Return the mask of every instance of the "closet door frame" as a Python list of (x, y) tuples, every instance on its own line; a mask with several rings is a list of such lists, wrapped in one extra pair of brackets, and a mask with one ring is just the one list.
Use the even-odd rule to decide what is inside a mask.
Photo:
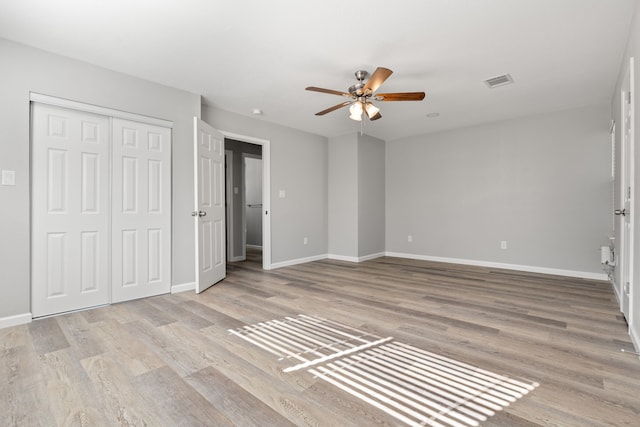
[[(101, 115), (109, 119), (110, 124), (115, 119), (122, 119), (150, 125), (168, 128), (170, 132), (170, 143), (172, 138), (172, 131), (174, 123), (170, 121), (142, 115), (127, 112), (90, 104), (74, 101), (33, 92), (30, 92), (29, 100), (31, 104), (38, 103), (51, 106), (60, 107), (83, 112)], [(108, 303), (114, 302), (113, 297), (113, 289), (110, 287), (109, 294)], [(171, 224), (171, 203), (169, 199), (169, 212), (166, 213), (169, 215), (169, 224)], [(113, 164), (109, 171), (109, 181), (112, 181), (112, 170)], [(171, 275), (169, 270), (169, 277), (167, 277), (169, 284), (169, 291), (171, 286)], [(171, 171), (169, 174), (169, 184), (171, 187)], [(169, 227), (169, 243), (170, 241), (171, 227)], [(169, 257), (171, 260), (171, 250), (169, 246)], [(110, 205), (112, 196), (110, 193), (109, 197)], [(169, 156), (170, 166), (172, 155)], [(33, 170), (29, 174), (33, 176)], [(110, 283), (114, 283), (111, 277)], [(110, 138), (110, 145), (112, 142), (112, 138)], [(112, 245), (110, 242), (109, 246), (111, 249)], [(112, 125), (109, 126), (111, 132)], [(33, 229), (33, 223), (30, 228)], [(31, 236), (30, 242), (33, 241)]]
[(174, 125), (173, 121), (166, 120), (113, 109), (85, 103), (70, 100), (32, 92), (30, 92), (30, 101), (55, 106), (72, 109), (85, 112), (103, 115), (109, 117), (118, 118), (172, 129)]

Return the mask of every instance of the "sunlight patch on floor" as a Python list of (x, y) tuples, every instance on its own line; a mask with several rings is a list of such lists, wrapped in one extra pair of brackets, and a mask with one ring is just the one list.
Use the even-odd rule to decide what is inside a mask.
[(463, 427), (478, 426), (497, 412), (505, 408), (536, 388), (537, 383), (514, 379), (396, 341), (391, 337), (380, 337), (339, 323), (313, 316), (299, 315), (229, 330), (233, 334), (277, 356), (280, 361), (289, 362), (290, 366), (283, 368), (284, 373), (306, 368), (313, 375), (382, 410), (408, 425), (421, 426), (425, 425)]

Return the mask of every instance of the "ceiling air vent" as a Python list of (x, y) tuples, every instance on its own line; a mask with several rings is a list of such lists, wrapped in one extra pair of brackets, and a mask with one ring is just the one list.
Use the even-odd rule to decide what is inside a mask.
[(485, 83), (489, 88), (493, 88), (513, 83), (513, 79), (509, 74), (505, 74), (505, 75), (498, 76), (490, 78), (486, 80), (485, 79)]

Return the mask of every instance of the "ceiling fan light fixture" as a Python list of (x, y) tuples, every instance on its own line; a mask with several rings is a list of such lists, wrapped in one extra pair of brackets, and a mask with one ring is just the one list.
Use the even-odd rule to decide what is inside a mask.
[(349, 107), (350, 114), (349, 118), (356, 121), (361, 121), (362, 119), (363, 107), (361, 101), (357, 101), (352, 104), (350, 108)]
[(370, 119), (375, 116), (379, 113), (380, 109), (370, 102), (367, 102), (364, 107), (367, 115)]

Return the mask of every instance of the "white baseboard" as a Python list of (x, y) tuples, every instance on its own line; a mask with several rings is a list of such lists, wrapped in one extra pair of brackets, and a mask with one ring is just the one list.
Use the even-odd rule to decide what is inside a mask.
[(634, 345), (635, 349), (636, 352), (640, 352), (640, 335), (639, 331), (636, 331), (631, 325), (629, 328), (629, 334), (631, 338), (632, 344)]
[(188, 282), (186, 283), (174, 285), (171, 288), (171, 293), (173, 294), (181, 292), (190, 291), (194, 291), (196, 287), (196, 283), (194, 282)]
[(373, 254), (358, 257), (344, 256), (343, 255), (329, 254), (327, 257), (328, 259), (344, 261), (357, 263), (377, 258), (385, 256), (384, 252)]
[(255, 249), (257, 249), (262, 250), (262, 246), (260, 245), (258, 245), (246, 244), (246, 248)]
[(604, 273), (595, 273), (551, 268), (519, 265), (515, 264), (501, 263), (482, 261), (462, 259), (430, 256), (392, 252), (386, 252), (385, 256), (411, 259), (458, 264), (503, 269), (554, 275), (604, 281), (608, 281), (608, 276)]
[(326, 254), (318, 255), (310, 257), (295, 259), (271, 264), (269, 269), (274, 269), (306, 263), (320, 260), (328, 258)]
[(358, 262), (358, 257), (346, 256), (342, 255), (328, 254), (327, 257), (328, 259), (335, 260), (350, 262)]
[(273, 269), (326, 259), (338, 260), (357, 263), (385, 256), (430, 261), (459, 264), (501, 269), (520, 271), (586, 279), (604, 281), (608, 281), (607, 274), (560, 269), (493, 262), (431, 256), (393, 252), (383, 252), (372, 254), (359, 257), (355, 257), (332, 254), (320, 255), (304, 258), (295, 259), (276, 263), (272, 263), (269, 269)]
[(244, 261), (246, 260), (246, 256), (231, 256), (230, 258), (229, 256), (228, 262), (239, 262)]
[(6, 328), (23, 324), (30, 323), (32, 320), (32, 313), (25, 313), (23, 314), (9, 316), (0, 318), (0, 329)]
[(622, 301), (621, 296), (617, 287), (614, 281), (612, 281), (611, 284), (616, 300), (618, 307), (621, 307), (622, 305)]
[(358, 258), (358, 262), (361, 262), (370, 260), (378, 258), (383, 257), (385, 256), (385, 252), (381, 252), (379, 253), (371, 254), (363, 256), (361, 256)]

